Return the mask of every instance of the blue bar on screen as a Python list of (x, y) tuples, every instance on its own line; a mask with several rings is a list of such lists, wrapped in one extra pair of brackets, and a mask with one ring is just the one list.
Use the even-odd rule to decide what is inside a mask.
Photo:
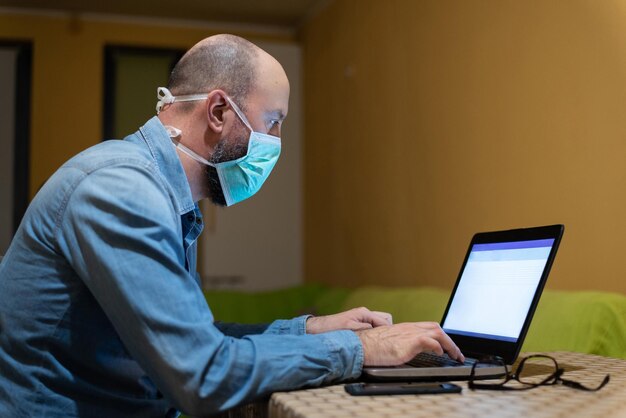
[(522, 241), (508, 242), (497, 243), (481, 244), (476, 244), (472, 247), (472, 251), (490, 251), (497, 250), (514, 249), (535, 248), (546, 247), (550, 247), (554, 244), (554, 239), (543, 239), (539, 240)]
[(497, 335), (487, 334), (472, 332), (457, 330), (447, 328), (443, 328), (444, 332), (451, 334), (464, 335), (464, 336), (481, 338), (488, 339), (503, 341), (515, 343), (518, 338), (509, 337)]

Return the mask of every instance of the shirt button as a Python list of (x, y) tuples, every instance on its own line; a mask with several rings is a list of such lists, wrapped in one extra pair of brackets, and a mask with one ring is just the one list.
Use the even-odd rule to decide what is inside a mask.
[(202, 219), (200, 218), (196, 218), (196, 223), (198, 224), (202, 224)]

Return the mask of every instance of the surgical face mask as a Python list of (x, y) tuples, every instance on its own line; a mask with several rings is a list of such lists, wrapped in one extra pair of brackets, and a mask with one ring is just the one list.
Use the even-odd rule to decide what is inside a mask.
[[(216, 169), (225, 200), (226, 206), (231, 206), (252, 196), (259, 190), (277, 162), (281, 149), (281, 139), (275, 136), (254, 131), (246, 117), (236, 104), (227, 96), (225, 96), (227, 101), (243, 123), (250, 131), (247, 153), (238, 159), (216, 163), (210, 162), (175, 139), (183, 133), (178, 129), (170, 126), (166, 126), (168, 133), (179, 150), (198, 162)], [(207, 94), (172, 96), (168, 89), (160, 86), (157, 91), (157, 114), (164, 105), (173, 103), (177, 101), (188, 101), (203, 100), (207, 98)]]

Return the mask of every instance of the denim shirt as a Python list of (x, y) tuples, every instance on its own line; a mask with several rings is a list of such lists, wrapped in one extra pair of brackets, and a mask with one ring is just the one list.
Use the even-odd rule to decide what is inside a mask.
[(44, 185), (31, 204), (0, 266), (0, 417), (157, 417), (176, 416), (179, 410), (192, 415), (208, 415), (276, 391), (319, 385), (358, 376), (363, 364), (362, 346), (355, 332), (337, 331), (316, 335), (305, 334), (305, 317), (273, 322), (259, 334), (244, 335), (230, 324), (226, 336), (216, 325), (198, 282), (196, 271), (196, 245), (203, 221), (197, 205), (193, 202), (188, 181), (177, 154), (159, 119), (154, 117), (126, 140), (105, 141), (84, 151), (64, 164)]

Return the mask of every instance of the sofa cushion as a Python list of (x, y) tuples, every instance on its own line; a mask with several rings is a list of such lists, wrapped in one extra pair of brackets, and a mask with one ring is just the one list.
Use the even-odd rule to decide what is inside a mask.
[(523, 348), (524, 351), (551, 351), (562, 350), (596, 354), (613, 357), (626, 358), (626, 297), (622, 295), (613, 293), (588, 291), (555, 291), (551, 290), (544, 292), (540, 301)]
[[(586, 291), (565, 291), (545, 290), (538, 306), (524, 344), (521, 351), (551, 351), (562, 350), (589, 353), (622, 358), (626, 358), (626, 297), (620, 294)], [(446, 306), (449, 295), (449, 290), (430, 287), (389, 288), (372, 286), (355, 289), (345, 299), (342, 309), (365, 306), (373, 310), (387, 311), (393, 314), (394, 322), (415, 321), (440, 321)]]
[[(395, 322), (416, 321), (440, 321), (449, 296), (449, 290), (432, 287), (417, 287), (395, 288), (368, 286), (350, 290), (313, 284), (309, 284), (287, 289), (254, 293), (220, 291), (206, 292), (206, 297), (216, 319), (227, 322), (256, 323), (289, 318), (303, 314), (325, 315), (360, 306), (392, 313)], [(545, 290), (543, 294), (521, 351), (538, 351), (543, 352), (561, 350), (589, 353), (626, 359), (626, 296), (614, 293), (587, 291), (567, 291)]]
[(307, 284), (300, 286), (278, 290), (255, 292), (225, 291), (225, 290), (204, 292), (208, 304), (211, 309), (216, 320), (227, 322), (254, 323), (270, 322), (276, 319), (288, 319), (304, 314), (321, 315), (336, 313), (350, 290), (342, 288), (330, 288), (316, 284)]

